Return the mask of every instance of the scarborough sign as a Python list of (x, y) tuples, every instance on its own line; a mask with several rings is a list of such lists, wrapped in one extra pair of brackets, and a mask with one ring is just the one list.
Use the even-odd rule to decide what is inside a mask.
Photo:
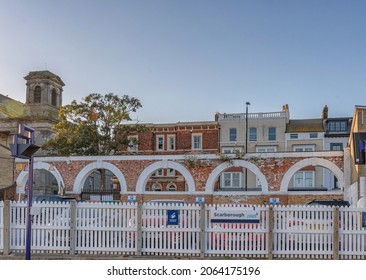
[(211, 210), (211, 215), (210, 215), (212, 224), (213, 223), (260, 223), (260, 212), (257, 210), (245, 210), (241, 209), (241, 210), (219, 209), (213, 209), (215, 210)]

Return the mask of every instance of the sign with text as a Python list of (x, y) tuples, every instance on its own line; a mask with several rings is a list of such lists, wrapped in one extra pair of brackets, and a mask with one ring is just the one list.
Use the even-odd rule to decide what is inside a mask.
[(179, 210), (167, 210), (168, 220), (168, 225), (179, 225), (179, 219), (178, 221), (179, 215)]
[(211, 210), (211, 222), (216, 223), (259, 223), (260, 221), (260, 212), (259, 210), (247, 209), (241, 209), (235, 210), (222, 208), (218, 209)]

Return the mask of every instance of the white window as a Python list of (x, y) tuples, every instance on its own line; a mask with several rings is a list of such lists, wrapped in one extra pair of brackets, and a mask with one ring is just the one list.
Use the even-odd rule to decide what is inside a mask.
[(299, 152), (306, 152), (313, 151), (315, 150), (314, 145), (294, 145), (293, 148), (294, 151)]
[(175, 150), (175, 135), (168, 135), (168, 145), (167, 150), (171, 150), (169, 151)]
[(138, 140), (137, 136), (131, 136), (129, 137), (128, 138), (129, 142), (128, 147), (128, 151), (133, 152), (137, 151), (138, 149), (137, 140)]
[(343, 144), (341, 143), (330, 143), (330, 150), (336, 150), (340, 151), (343, 150)]
[(221, 184), (222, 188), (239, 188), (241, 187), (242, 177), (242, 173), (238, 172), (226, 172), (222, 174), (221, 179)]
[(242, 148), (240, 147), (224, 147), (226, 148), (222, 148), (222, 153), (227, 154), (235, 154), (240, 153), (242, 152)]
[(294, 174), (294, 187), (301, 188), (310, 188), (314, 187), (314, 172), (312, 171), (299, 171)]
[(201, 150), (202, 148), (202, 135), (200, 134), (193, 134), (192, 137), (192, 150)]
[(256, 152), (261, 153), (266, 153), (275, 152), (277, 151), (277, 147), (273, 146), (262, 146), (260, 147), (256, 147)]
[(164, 136), (159, 135), (157, 136), (156, 137), (156, 148), (159, 152), (160, 151), (164, 150)]

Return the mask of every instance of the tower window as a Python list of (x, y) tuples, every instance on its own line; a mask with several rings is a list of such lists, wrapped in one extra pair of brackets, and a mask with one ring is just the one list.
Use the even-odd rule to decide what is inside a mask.
[(52, 104), (50, 105), (57, 106), (57, 93), (55, 89), (52, 89), (51, 103)]
[(41, 88), (40, 86), (36, 86), (34, 90), (34, 103), (41, 103)]

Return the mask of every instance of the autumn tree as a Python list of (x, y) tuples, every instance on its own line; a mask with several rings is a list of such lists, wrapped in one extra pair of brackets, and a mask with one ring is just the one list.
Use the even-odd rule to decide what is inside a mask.
[(130, 114), (136, 111), (143, 106), (137, 98), (130, 97), (127, 95), (119, 96), (112, 93), (104, 95), (98, 93), (94, 93), (83, 98), (81, 102), (73, 101), (68, 105), (61, 107), (59, 113), (59, 122), (53, 128), (56, 132), (54, 138), (47, 142), (42, 148), (54, 155), (76, 155), (80, 156), (103, 155), (112, 155), (117, 154), (122, 147), (129, 144), (128, 136), (133, 132), (143, 130), (143, 125), (135, 125), (125, 124), (131, 120)]

